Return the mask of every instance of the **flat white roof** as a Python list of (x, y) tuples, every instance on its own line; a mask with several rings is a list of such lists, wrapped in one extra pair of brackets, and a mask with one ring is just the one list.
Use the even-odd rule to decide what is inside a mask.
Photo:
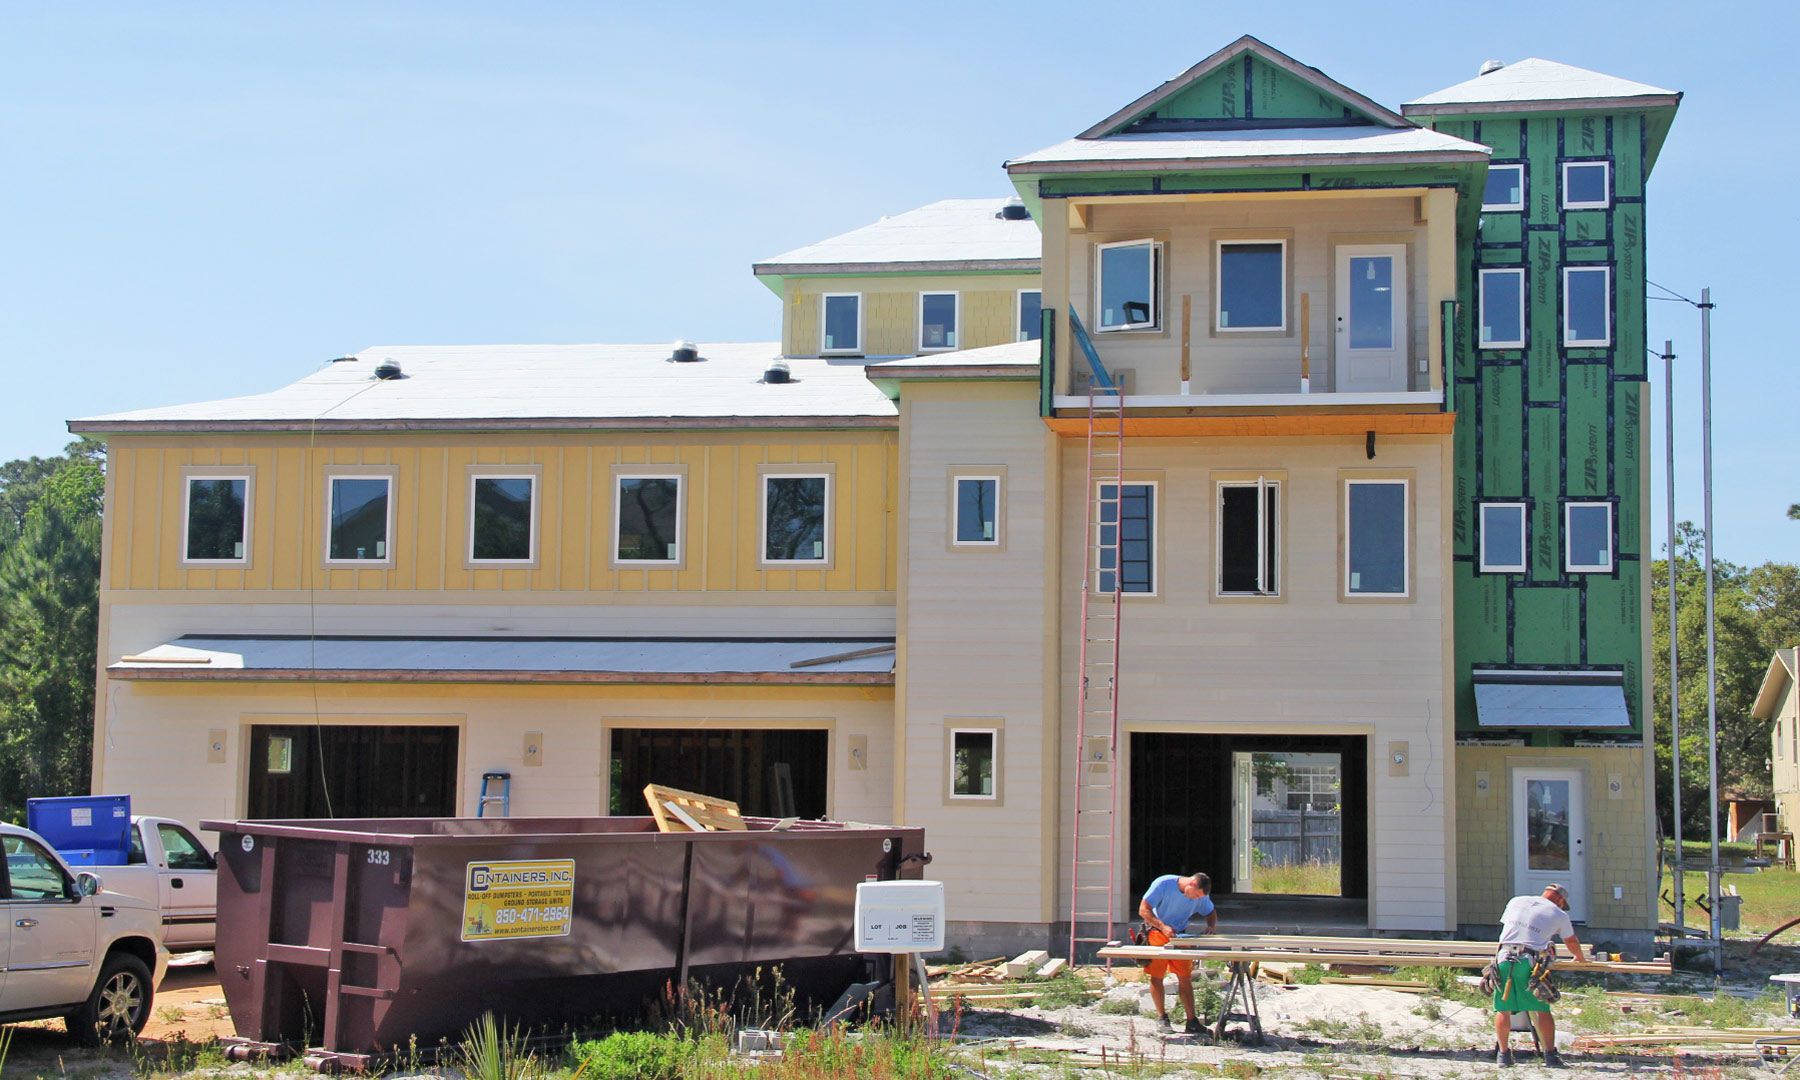
[[(864, 377), (862, 360), (787, 358), (793, 381), (783, 384), (763, 383), (763, 373), (781, 352), (779, 343), (699, 344), (701, 362), (673, 363), (670, 344), (614, 345), (386, 346), (365, 349), (352, 359), (332, 362), (294, 383), (265, 394), (95, 416), (69, 422), (72, 432), (223, 430), (243, 427), (306, 430), (633, 427), (652, 420), (718, 426), (738, 419), (764, 426), (802, 426), (825, 419), (870, 426), (891, 426), (898, 413), (893, 403)], [(401, 364), (403, 379), (375, 379), (375, 366), (390, 359)]]
[(1403, 107), (1409, 111), (1429, 112), (1431, 106), (1670, 97), (1680, 97), (1677, 92), (1541, 58), (1527, 58), (1504, 66), (1497, 70), (1418, 98)]
[(938, 352), (869, 362), (866, 369), (869, 378), (897, 377), (906, 374), (922, 375), (978, 369), (1016, 370), (1020, 375), (1034, 375), (1038, 370), (1041, 354), (1041, 341), (1030, 340), (949, 352)]
[(1037, 224), (1029, 218), (1007, 219), (999, 216), (1007, 198), (941, 200), (753, 264), (758, 275), (873, 272), (901, 267), (913, 269), (1037, 271), (1041, 261), (1041, 236)]
[(1093, 139), (1074, 138), (1006, 162), (1011, 172), (1074, 171), (1071, 166), (1114, 170), (1142, 165), (1192, 164), (1205, 167), (1231, 167), (1292, 161), (1307, 163), (1366, 160), (1403, 156), (1450, 160), (1485, 160), (1491, 151), (1485, 146), (1426, 129), (1362, 125), (1312, 128), (1227, 129), (1197, 131), (1132, 133)]

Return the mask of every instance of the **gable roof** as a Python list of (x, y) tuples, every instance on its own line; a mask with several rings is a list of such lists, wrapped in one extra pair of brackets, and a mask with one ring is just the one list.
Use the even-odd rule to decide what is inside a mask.
[(1008, 219), (1000, 215), (1007, 198), (941, 200), (752, 264), (754, 273), (760, 276), (881, 272), (1038, 271), (1041, 263), (1041, 233), (1031, 218)]
[[(1412, 126), (1404, 117), (1315, 69), (1300, 62), (1250, 35), (1244, 35), (1081, 133), (1076, 138), (1096, 139), (1117, 133), (1217, 73), (1222, 72), (1235, 61), (1244, 61), (1244, 76), (1235, 87), (1237, 100), (1224, 102), (1222, 112), (1242, 126), (1256, 126), (1256, 93), (1253, 58), (1359, 115), (1363, 122), (1395, 128)], [(1307, 110), (1301, 115), (1318, 119), (1329, 118), (1330, 111)], [(1264, 119), (1279, 118), (1269, 113)]]
[(1800, 648), (1776, 649), (1771, 659), (1751, 710), (1752, 717), (1759, 720), (1775, 720), (1774, 711), (1782, 689), (1789, 683), (1800, 679)]
[(1545, 59), (1528, 58), (1413, 100), (1402, 107), (1407, 116), (1482, 112), (1501, 105), (1508, 110), (1545, 111), (1602, 105), (1634, 107), (1672, 107), (1680, 103), (1681, 93)]
[(1233, 129), (1120, 134), (1098, 139), (1075, 138), (1007, 161), (1008, 172), (1121, 171), (1145, 167), (1243, 168), (1255, 166), (1295, 165), (1313, 167), (1337, 164), (1369, 164), (1397, 159), (1421, 162), (1486, 162), (1492, 151), (1486, 146), (1408, 124), (1404, 129), (1371, 125), (1317, 128)]

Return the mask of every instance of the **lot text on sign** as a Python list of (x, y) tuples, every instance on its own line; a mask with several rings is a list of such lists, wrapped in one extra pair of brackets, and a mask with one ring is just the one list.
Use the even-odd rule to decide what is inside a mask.
[(519, 861), (469, 862), (466, 867), (461, 937), (464, 942), (568, 936), (571, 931), (575, 868), (574, 860), (531, 860)]

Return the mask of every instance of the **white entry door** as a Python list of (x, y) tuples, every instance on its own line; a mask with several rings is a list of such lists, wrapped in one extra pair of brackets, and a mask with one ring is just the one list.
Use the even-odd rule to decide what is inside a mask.
[(1407, 292), (1406, 253), (1405, 245), (1347, 245), (1336, 248), (1336, 391), (1341, 392), (1398, 392), (1407, 389), (1409, 312)]
[(1585, 807), (1584, 776), (1579, 770), (1520, 769), (1513, 772), (1513, 856), (1515, 895), (1536, 894), (1552, 883), (1562, 884), (1568, 891), (1571, 918), (1576, 922), (1586, 921)]

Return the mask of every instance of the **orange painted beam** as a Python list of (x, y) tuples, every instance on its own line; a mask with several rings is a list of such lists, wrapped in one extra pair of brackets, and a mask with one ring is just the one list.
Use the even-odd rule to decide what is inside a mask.
[[(1307, 413), (1264, 415), (1125, 416), (1125, 435), (1133, 437), (1211, 437), (1360, 436), (1370, 432), (1392, 435), (1439, 435), (1452, 433), (1456, 414), (1445, 412), (1422, 413)], [(1072, 436), (1085, 435), (1087, 428), (1086, 416), (1053, 416), (1044, 419), (1050, 429), (1060, 435)]]

